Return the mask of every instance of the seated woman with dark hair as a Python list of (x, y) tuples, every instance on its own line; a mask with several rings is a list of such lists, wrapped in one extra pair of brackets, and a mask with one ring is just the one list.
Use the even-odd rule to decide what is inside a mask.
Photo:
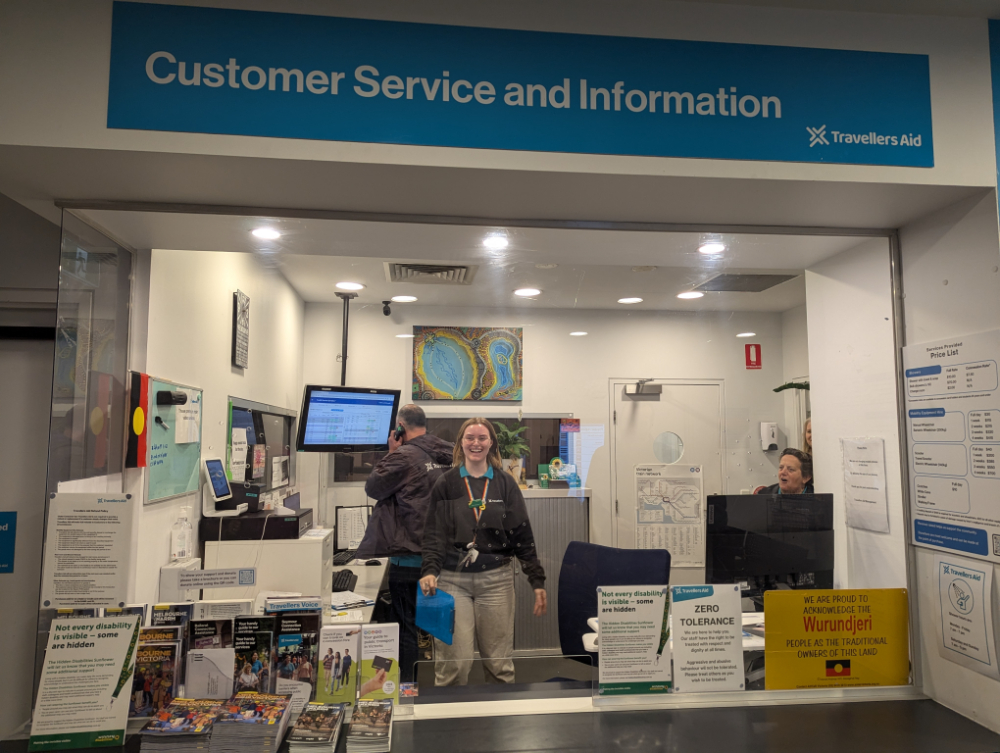
[(781, 454), (778, 470), (778, 483), (770, 486), (760, 488), (755, 491), (756, 494), (814, 494), (812, 459), (810, 455), (794, 448), (786, 448)]

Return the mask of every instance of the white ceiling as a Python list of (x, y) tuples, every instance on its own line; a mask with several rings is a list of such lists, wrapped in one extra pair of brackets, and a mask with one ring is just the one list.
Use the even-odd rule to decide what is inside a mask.
[[(846, 236), (719, 234), (537, 228), (510, 228), (404, 223), (90, 210), (85, 215), (130, 245), (143, 248), (254, 253), (266, 265), (277, 267), (307, 302), (336, 302), (336, 281), (354, 281), (366, 285), (358, 299), (369, 304), (405, 294), (418, 296), (418, 302), (409, 306), (431, 305), (587, 309), (620, 308), (619, 298), (637, 296), (645, 300), (629, 308), (658, 310), (779, 312), (806, 302), (802, 270), (857, 244), (863, 239)], [(384, 262), (427, 262), (477, 265), (472, 285), (433, 285), (389, 282)], [(719, 274), (756, 272), (794, 274), (796, 278), (759, 293), (707, 293), (703, 299), (680, 301), (675, 295)], [(723, 241), (728, 249), (720, 256), (707, 256), (696, 250), (706, 237)], [(492, 252), (482, 244), (487, 235), (501, 233), (509, 240), (507, 249)], [(277, 241), (261, 241), (250, 231), (265, 224), (283, 233)], [(530, 286), (543, 290), (536, 300), (513, 297), (513, 289)]]
[[(499, 308), (612, 309), (669, 310), (694, 312), (712, 311), (780, 312), (805, 304), (805, 288), (801, 270), (782, 270), (797, 277), (761, 293), (708, 293), (700, 300), (680, 300), (675, 296), (712, 276), (714, 272), (688, 267), (642, 267), (602, 265), (561, 264), (554, 268), (539, 269), (535, 263), (510, 261), (501, 257), (481, 264), (471, 285), (437, 285), (387, 282), (381, 260), (355, 257), (290, 256), (283, 259), (280, 270), (306, 301), (337, 301), (334, 284), (339, 281), (361, 282), (367, 286), (359, 294), (359, 303), (383, 302), (396, 295), (414, 295), (418, 302), (392, 305), (419, 306), (424, 305)], [(530, 299), (513, 296), (514, 290), (527, 287), (540, 289), (542, 294)], [(642, 303), (625, 306), (616, 302), (623, 297), (641, 297)]]

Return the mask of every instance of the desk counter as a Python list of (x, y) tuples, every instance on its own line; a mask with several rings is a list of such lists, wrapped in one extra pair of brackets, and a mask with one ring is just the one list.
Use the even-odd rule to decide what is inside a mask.
[[(379, 592), (386, 584), (388, 558), (379, 558), (379, 566), (370, 566), (361, 561), (356, 560), (346, 567), (359, 576), (353, 591), (358, 594), (372, 600), (376, 600)], [(370, 622), (374, 609), (374, 605), (351, 611), (360, 611), (362, 619), (358, 620), (336, 619), (328, 613), (324, 615), (324, 624), (332, 624), (348, 622), (355, 622), (366, 623)], [(337, 567), (335, 571), (343, 568)]]
[(520, 490), (525, 499), (548, 499), (571, 498), (590, 498), (592, 495), (592, 490), (586, 487), (570, 488), (541, 488), (536, 485), (529, 488)]

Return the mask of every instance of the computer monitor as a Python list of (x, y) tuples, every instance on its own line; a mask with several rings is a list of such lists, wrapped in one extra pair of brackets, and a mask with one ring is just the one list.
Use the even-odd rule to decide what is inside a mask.
[(395, 426), (400, 397), (400, 390), (335, 386), (307, 385), (304, 390), (303, 402), (296, 445), (300, 452), (367, 452), (388, 450), (388, 435)]
[(833, 497), (830, 493), (809, 495), (712, 495), (707, 497), (706, 583), (741, 584), (743, 595), (759, 602), (764, 591), (780, 588), (833, 588), (834, 560)]

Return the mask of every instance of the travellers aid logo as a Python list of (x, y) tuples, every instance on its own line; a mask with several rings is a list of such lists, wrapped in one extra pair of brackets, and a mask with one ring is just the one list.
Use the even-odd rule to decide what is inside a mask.
[(806, 127), (810, 137), (810, 141), (809, 146), (812, 147), (818, 144), (828, 145), (829, 143), (826, 137), (826, 126), (825, 124), (817, 128)]

